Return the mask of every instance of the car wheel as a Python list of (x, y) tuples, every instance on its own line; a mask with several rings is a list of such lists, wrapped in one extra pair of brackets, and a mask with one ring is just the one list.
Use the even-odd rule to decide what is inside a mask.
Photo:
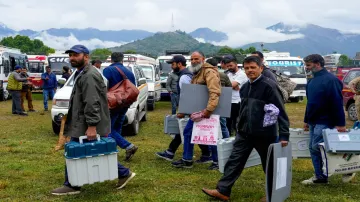
[(300, 97), (295, 97), (294, 98), (290, 98), (288, 99), (292, 102), (299, 102), (300, 101)]
[(152, 103), (147, 105), (147, 109), (150, 111), (153, 111), (155, 107), (155, 101), (153, 102)]
[(129, 124), (130, 129), (129, 127), (130, 131), (129, 129), (129, 135), (134, 136), (138, 134), (139, 130), (139, 112), (137, 109), (136, 111), (133, 122), (132, 122), (130, 126)]
[(355, 105), (355, 103), (352, 103), (348, 108), (348, 118), (352, 121), (356, 121), (357, 119), (357, 113)]
[(144, 113), (145, 113), (142, 118), (141, 121), (145, 122), (146, 120), (147, 122), (147, 114), (148, 108), (146, 104), (144, 108)]
[(5, 101), (5, 91), (1, 90), (3, 91), (0, 91), (0, 101)]
[(57, 136), (60, 132), (60, 124), (59, 126), (56, 122), (52, 121), (52, 127), (53, 131)]

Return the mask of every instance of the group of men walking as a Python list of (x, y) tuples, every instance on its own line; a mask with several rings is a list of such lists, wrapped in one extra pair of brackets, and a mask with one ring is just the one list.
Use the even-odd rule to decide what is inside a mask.
[[(187, 69), (185, 57), (176, 54), (169, 62), (172, 66), (173, 72), (170, 76), (167, 84), (168, 90), (171, 94), (173, 106), (172, 113), (176, 115), (176, 109), (184, 84), (193, 84), (204, 85), (208, 88), (209, 96), (208, 102), (202, 111), (186, 115), (178, 113), (177, 118), (190, 117), (184, 129), (183, 152), (181, 159), (174, 161), (175, 154), (182, 141), (179, 133), (174, 137), (166, 151), (156, 153), (157, 156), (172, 162), (173, 166), (177, 168), (193, 168), (194, 145), (190, 143), (194, 123), (201, 119), (210, 117), (218, 106), (222, 87), (232, 87), (232, 94), (231, 117), (227, 119), (220, 117), (221, 132), (223, 138), (229, 137), (233, 131), (237, 132), (233, 149), (228, 161), (225, 166), (223, 175), (216, 185), (216, 189), (201, 189), (206, 195), (222, 200), (229, 200), (232, 187), (241, 174), (252, 150), (255, 148), (259, 154), (264, 172), (266, 166), (268, 146), (279, 141), (283, 147), (288, 146), (289, 136), (289, 120), (286, 112), (282, 95), (274, 74), (263, 64), (264, 58), (261, 52), (256, 52), (243, 60), (243, 70), (239, 69), (236, 59), (230, 55), (224, 56), (220, 64), (226, 73), (219, 72), (217, 68), (217, 61), (210, 59), (205, 62), (205, 56), (201, 51), (196, 51), (191, 54), (191, 66)], [(124, 79), (119, 71), (123, 72), (131, 82), (135, 85), (135, 78), (132, 72), (123, 66), (123, 54), (114, 52), (111, 56), (112, 64), (101, 72), (99, 62), (89, 63), (89, 51), (84, 45), (76, 45), (66, 51), (69, 55), (71, 65), (77, 69), (74, 73), (74, 85), (70, 100), (64, 135), (71, 137), (71, 141), (79, 141), (79, 136), (85, 133), (89, 140), (95, 139), (97, 134), (114, 138), (119, 147), (126, 150), (126, 160), (130, 160), (139, 148), (122, 137), (121, 132), (127, 108), (119, 110), (108, 110), (106, 91)], [(321, 155), (318, 144), (323, 142), (322, 130), (328, 128), (336, 128), (340, 133), (345, 131), (345, 118), (341, 93), (342, 83), (324, 68), (324, 60), (321, 55), (313, 54), (304, 58), (305, 65), (308, 73), (314, 76), (308, 83), (306, 91), (308, 100), (304, 120), (304, 129), (310, 131), (310, 142), (309, 147), (315, 172), (314, 176), (302, 182), (304, 184), (321, 184), (328, 183), (328, 176), (324, 174)], [(9, 77), (8, 88), (13, 97), (13, 114), (25, 115), (24, 110), (21, 106), (21, 97), (25, 97), (31, 100), (31, 85), (26, 81), (30, 80), (26, 73), (26, 67), (21, 77), (21, 66), (16, 66), (14, 71)], [(44, 81), (44, 107), (46, 111), (48, 95), (51, 99), (57, 88), (56, 77), (48, 67), (42, 77)], [(208, 169), (214, 170), (218, 169), (217, 150), (215, 146), (200, 145), (202, 154), (196, 162), (201, 163), (213, 162)], [(121, 189), (136, 175), (118, 162), (118, 174), (119, 178), (117, 188)], [(52, 191), (54, 195), (80, 194), (80, 187), (74, 187), (69, 183), (65, 166), (65, 181), (63, 186)], [(265, 124), (264, 118), (267, 112), (263, 109), (268, 105), (274, 105), (279, 111), (275, 123)], [(343, 181), (348, 182), (354, 178), (355, 174), (343, 175)], [(33, 111), (32, 103), (28, 105), (29, 111)]]

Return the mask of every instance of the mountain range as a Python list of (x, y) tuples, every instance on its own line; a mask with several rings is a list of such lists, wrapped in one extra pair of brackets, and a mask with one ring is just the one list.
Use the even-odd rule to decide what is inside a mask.
[[(106, 47), (115, 50), (135, 49), (141, 52), (152, 50), (152, 54), (157, 53), (160, 51), (174, 47), (183, 47), (189, 50), (201, 48), (206, 52), (212, 52), (222, 47), (212, 45), (209, 43), (225, 44), (229, 38), (228, 34), (220, 31), (212, 30), (208, 28), (199, 28), (189, 33), (181, 35), (182, 32), (167, 32), (163, 33), (159, 32), (151, 32), (144, 30), (101, 30), (93, 28), (79, 29), (62, 28), (58, 29), (53, 28), (40, 31), (36, 31), (28, 29), (22, 30), (14, 30), (0, 22), (0, 37), (9, 36), (18, 34), (40, 39), (49, 46), (58, 49), (68, 46), (73, 43), (84, 43), (91, 49)], [(335, 52), (341, 53), (353, 57), (356, 52), (360, 51), (360, 34), (347, 33), (334, 29), (326, 28), (312, 24), (308, 24), (300, 26), (284, 24), (280, 22), (265, 29), (280, 33), (284, 35), (292, 35), (296, 34), (302, 37), (273, 43), (266, 43), (261, 42), (248, 44), (240, 47), (243, 48), (253, 46), (260, 50), (263, 43), (265, 49), (288, 52), (295, 56), (303, 56), (313, 53), (318, 53), (323, 55)], [(148, 39), (144, 43), (143, 39)]]

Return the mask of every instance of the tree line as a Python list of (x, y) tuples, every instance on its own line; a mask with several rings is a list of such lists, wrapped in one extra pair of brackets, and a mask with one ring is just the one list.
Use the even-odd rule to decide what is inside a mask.
[(31, 55), (47, 55), (51, 53), (55, 53), (55, 49), (49, 47), (45, 45), (44, 44), (41, 40), (37, 39), (32, 40), (27, 36), (16, 35), (15, 37), (9, 36), (11, 37), (5, 37), (0, 41), (0, 45), (6, 46), (7, 47), (20, 49), (21, 52), (24, 53)]

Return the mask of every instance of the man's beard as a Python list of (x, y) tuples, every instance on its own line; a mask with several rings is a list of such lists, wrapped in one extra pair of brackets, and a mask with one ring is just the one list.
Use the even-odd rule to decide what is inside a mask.
[(200, 64), (192, 65), (190, 66), (189, 70), (194, 73), (195, 73), (199, 72), (203, 64), (204, 63), (198, 63)]
[(85, 61), (83, 57), (81, 61), (70, 61), (72, 67), (77, 67), (75, 68), (80, 67), (84, 67), (85, 65)]
[(180, 71), (179, 67), (176, 68), (172, 70), (176, 73), (179, 73)]

